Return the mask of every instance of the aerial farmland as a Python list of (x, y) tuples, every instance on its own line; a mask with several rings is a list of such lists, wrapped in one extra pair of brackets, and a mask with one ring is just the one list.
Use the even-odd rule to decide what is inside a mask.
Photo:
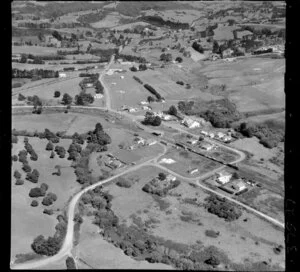
[(12, 93), (11, 170), (11, 269), (59, 270), (64, 269), (130, 269), (246, 271), (282, 271), (286, 269), (285, 215), (284, 209), (285, 191), (284, 169), (285, 151), (285, 3), (264, 1), (95, 1), (57, 2), (13, 1), (12, 6)]

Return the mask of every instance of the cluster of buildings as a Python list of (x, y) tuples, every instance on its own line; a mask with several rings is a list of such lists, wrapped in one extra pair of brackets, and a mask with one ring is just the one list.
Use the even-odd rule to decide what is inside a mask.
[(232, 141), (233, 139), (231, 135), (233, 133), (231, 132), (230, 131), (225, 134), (226, 133), (220, 132), (215, 133), (211, 132), (208, 132), (203, 130), (199, 133), (202, 135), (213, 139), (213, 138), (224, 142), (224, 143), (228, 143)]
[(233, 174), (226, 171), (219, 171), (221, 172), (217, 173), (217, 177), (216, 181), (223, 186), (223, 185), (228, 184), (230, 181), (229, 192), (230, 191), (232, 191), (232, 189), (237, 193), (242, 192), (242, 191), (247, 189), (247, 187), (244, 181), (240, 178), (236, 179), (231, 182), (230, 182), (232, 180)]
[(106, 167), (113, 169), (111, 170), (117, 169), (125, 165), (125, 164), (120, 161), (120, 160), (110, 153), (107, 153), (109, 154), (103, 156), (102, 158), (102, 162), (103, 161), (105, 166), (108, 166)]
[(151, 146), (157, 143), (157, 141), (153, 139), (145, 139), (141, 137), (137, 136), (139, 137), (134, 138), (133, 143), (133, 144), (128, 147), (129, 150), (133, 150), (139, 147), (140, 146)]

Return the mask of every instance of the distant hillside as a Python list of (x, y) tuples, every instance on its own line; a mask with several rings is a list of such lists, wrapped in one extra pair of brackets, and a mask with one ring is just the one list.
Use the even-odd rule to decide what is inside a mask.
[(48, 18), (61, 16), (68, 13), (88, 10), (95, 9), (99, 9), (113, 1), (93, 2), (76, 1), (64, 2), (48, 2), (44, 5), (38, 5), (34, 3), (30, 2), (22, 1), (12, 2), (12, 11), (18, 11), (24, 14), (32, 14), (38, 16), (42, 16)]

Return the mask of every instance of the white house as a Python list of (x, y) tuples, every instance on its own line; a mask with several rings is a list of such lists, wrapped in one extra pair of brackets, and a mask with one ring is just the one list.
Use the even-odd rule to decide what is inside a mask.
[(166, 181), (170, 181), (168, 182), (172, 181), (175, 181), (176, 179), (176, 177), (170, 174), (169, 173), (166, 177)]
[(225, 171), (222, 171), (218, 173), (218, 177), (217, 181), (222, 184), (225, 184), (229, 182), (232, 176), (232, 174)]
[(193, 128), (200, 127), (200, 123), (191, 119), (187, 118), (183, 120), (182, 123), (184, 125), (189, 128)]
[(124, 76), (120, 76), (121, 79), (124, 79)]
[(128, 112), (137, 112), (137, 109), (135, 108), (130, 107), (129, 109), (128, 107)]
[(113, 85), (116, 85), (116, 83), (114, 82), (110, 83)]
[(104, 96), (101, 94), (95, 94), (94, 97), (96, 99), (100, 99)]
[(233, 186), (231, 187), (239, 192), (247, 188), (245, 184), (242, 180), (239, 180), (236, 184), (232, 185)]
[(135, 142), (138, 144), (145, 144), (145, 139), (144, 139), (141, 137), (137, 137), (136, 139), (135, 137)]
[(200, 133), (205, 136), (209, 135), (208, 134), (208, 132), (202, 130)]
[(176, 161), (170, 158), (164, 158), (162, 159), (161, 159), (160, 163), (172, 164), (176, 162)]
[(150, 110), (152, 109), (148, 106), (142, 106), (141, 108), (144, 110)]
[(65, 78), (66, 76), (66, 74), (64, 73), (59, 73), (59, 77), (61, 78)]
[(225, 142), (228, 142), (232, 140), (232, 137), (227, 135), (223, 137), (223, 141)]
[(220, 139), (224, 137), (226, 135), (224, 133), (220, 132), (218, 132), (217, 135), (218, 138)]
[(197, 143), (199, 141), (196, 139), (191, 139), (186, 142), (193, 145)]
[(148, 139), (145, 144), (150, 146), (155, 144), (158, 142), (156, 140), (152, 139)]
[(206, 143), (202, 143), (200, 146), (200, 148), (204, 149), (204, 150), (208, 151), (212, 150), (213, 146), (213, 145)]
[(146, 101), (141, 101), (140, 104), (143, 105), (147, 105), (150, 104)]
[(207, 135), (211, 138), (214, 138), (215, 137), (214, 133), (210, 133)]
[(173, 116), (167, 114), (163, 114), (165, 115), (162, 115), (161, 119), (162, 117), (162, 120), (168, 121), (174, 118), (173, 117)]
[(198, 168), (195, 168), (188, 171), (191, 175), (192, 175), (200, 171), (199, 170)]
[(91, 88), (89, 87), (93, 87), (93, 84), (92, 83), (88, 83), (87, 82), (86, 87)]

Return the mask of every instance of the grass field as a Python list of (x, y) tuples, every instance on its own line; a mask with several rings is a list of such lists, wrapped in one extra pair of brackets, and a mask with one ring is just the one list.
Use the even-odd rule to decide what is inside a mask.
[(217, 85), (226, 84), (229, 98), (237, 105), (237, 109), (241, 112), (250, 112), (269, 109), (283, 108), (285, 104), (284, 81), (283, 73), (285, 69), (284, 59), (279, 59), (254, 58), (250, 59), (238, 60), (236, 62), (228, 63), (221, 62), (208, 64), (208, 65), (199, 71), (209, 78), (209, 83)]
[[(37, 184), (32, 183), (29, 181), (25, 180), (26, 175), (21, 168), (22, 164), (19, 162), (13, 162), (12, 172), (17, 169), (22, 175), (22, 179), (25, 181), (23, 185), (15, 185), (15, 178), (12, 176), (12, 241), (11, 243), (12, 247), (11, 252), (12, 256), (18, 253), (26, 253), (31, 251), (30, 245), (35, 237), (41, 234), (47, 236), (51, 236), (54, 234), (57, 221), (54, 215), (50, 216), (43, 213), (44, 208), (50, 208), (54, 210), (58, 209), (62, 210), (67, 202), (70, 196), (79, 189), (74, 172), (74, 169), (70, 167), (71, 162), (66, 159), (61, 159), (56, 156), (54, 159), (49, 159), (50, 151), (45, 151), (45, 147), (48, 141), (44, 139), (30, 138), (29, 141), (38, 155), (38, 161), (31, 161), (28, 157), (28, 162), (32, 169), (37, 169), (40, 174), (39, 180)], [(46, 207), (41, 204), (41, 198), (38, 198), (39, 207), (31, 207), (30, 204), (32, 200), (28, 195), (30, 189), (40, 185), (43, 182), (48, 184), (49, 187), (48, 191), (57, 194), (57, 200), (53, 205)], [(20, 150), (24, 149), (23, 137), (20, 136), (18, 143), (13, 145), (12, 153), (17, 155)], [(61, 172), (61, 176), (55, 176), (51, 174), (56, 171), (54, 167), (59, 164), (62, 167)], [(71, 142), (70, 140), (62, 140), (59, 144), (64, 146), (66, 150)]]
[[(285, 264), (284, 254), (276, 255), (273, 251), (274, 246), (280, 244), (284, 246), (284, 233), (272, 227), (268, 223), (245, 211), (244, 210), (241, 218), (236, 221), (229, 223), (206, 211), (201, 204), (208, 195), (199, 188), (193, 188), (187, 183), (182, 181), (179, 187), (172, 190), (172, 194), (177, 194), (177, 197), (168, 195), (166, 198), (160, 198), (159, 203), (150, 195), (141, 190), (145, 183), (158, 174), (161, 170), (154, 167), (145, 167), (125, 176), (126, 179), (132, 179), (139, 180), (129, 188), (121, 188), (112, 183), (107, 187), (110, 194), (114, 196), (112, 203), (112, 209), (119, 218), (121, 223), (134, 224), (133, 218), (140, 220), (144, 227), (145, 222), (150, 220), (153, 222), (152, 227), (147, 227), (148, 232), (156, 236), (169, 240), (189, 245), (195, 245), (197, 240), (200, 247), (213, 245), (224, 251), (233, 262), (238, 263), (251, 262), (268, 260), (268, 263), (280, 265), (283, 268)], [(220, 231), (220, 235), (216, 238), (207, 237), (205, 233), (206, 230)], [(195, 206), (184, 201), (185, 198), (196, 198), (200, 206)], [(162, 200), (166, 205), (159, 206)], [(184, 221), (183, 217), (191, 219)], [(247, 222), (242, 221), (247, 218)]]
[[(221, 164), (205, 158), (194, 153), (186, 151), (182, 149), (176, 150), (178, 149), (172, 148), (168, 150), (164, 156), (160, 157), (159, 161), (163, 158), (171, 158), (176, 161), (176, 163), (170, 164), (164, 164), (164, 166), (173, 171), (185, 177), (196, 177), (204, 174), (211, 171), (216, 168), (220, 167), (222, 165)], [(198, 172), (192, 175), (187, 172), (190, 170), (195, 168), (198, 168)]]

